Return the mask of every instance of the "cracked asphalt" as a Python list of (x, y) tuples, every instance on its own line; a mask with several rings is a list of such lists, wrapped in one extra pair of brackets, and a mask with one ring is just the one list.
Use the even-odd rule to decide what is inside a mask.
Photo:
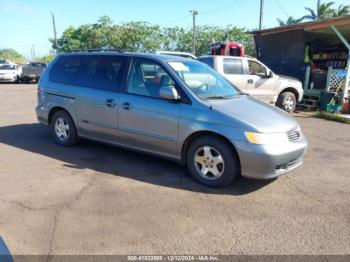
[(314, 255), (350, 254), (350, 125), (341, 124), (313, 118), (303, 114), (295, 114), (309, 141), (309, 149), (303, 166), (288, 175), (272, 181), (254, 181), (241, 178), (233, 185), (225, 189), (209, 189), (194, 182), (184, 167), (168, 161), (88, 141), (82, 141), (78, 146), (71, 148), (62, 148), (54, 144), (47, 128), (37, 122), (34, 110), (36, 103), (36, 85), (0, 84), (0, 235), (6, 243), (11, 253), (15, 255), (90, 254), (207, 254), (216, 255), (247, 254), (252, 255), (265, 254), (292, 255), (301, 254)]

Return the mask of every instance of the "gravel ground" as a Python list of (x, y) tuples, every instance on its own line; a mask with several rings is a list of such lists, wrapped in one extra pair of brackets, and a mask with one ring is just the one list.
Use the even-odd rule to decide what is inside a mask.
[(13, 254), (188, 254), (251, 254), (294, 254), (350, 254), (350, 125), (341, 124), (313, 118), (307, 115), (295, 114), (309, 141), (309, 149), (303, 166), (284, 177), (271, 181), (254, 181), (241, 178), (233, 185), (225, 189), (209, 189), (194, 182), (183, 167), (175, 163), (149, 156), (83, 140), (78, 146), (71, 148), (62, 148), (55, 145), (46, 127), (37, 123), (34, 111), (36, 100), (36, 85), (0, 84), (0, 234)]

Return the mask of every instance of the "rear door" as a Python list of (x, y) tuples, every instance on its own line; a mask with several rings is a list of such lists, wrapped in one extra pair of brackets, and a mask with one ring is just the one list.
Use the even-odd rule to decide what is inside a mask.
[(122, 142), (127, 146), (171, 157), (176, 157), (177, 148), (178, 126), (181, 103), (167, 100), (160, 98), (159, 91), (162, 86), (176, 86), (175, 82), (161, 65), (151, 60), (134, 58), (131, 67), (126, 88), (120, 99), (119, 123), (120, 137)]
[(236, 58), (227, 58), (221, 57), (219, 58), (223, 61), (222, 62), (218, 64), (220, 65), (219, 72), (227, 78), (231, 84), (232, 84), (243, 92), (245, 92), (247, 84), (247, 77), (244, 73), (242, 59)]
[(87, 55), (83, 63), (76, 92), (77, 108), (77, 112), (79, 131), (81, 135), (111, 142), (118, 142), (118, 116), (119, 96), (118, 92), (123, 84), (123, 75), (127, 66), (127, 57), (108, 55)]

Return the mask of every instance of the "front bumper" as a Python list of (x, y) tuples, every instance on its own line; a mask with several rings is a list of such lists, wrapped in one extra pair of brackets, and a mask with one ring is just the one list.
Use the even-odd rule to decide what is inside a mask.
[(17, 81), (17, 77), (15, 75), (14, 77), (10, 76), (1, 76), (0, 78), (0, 82), (13, 82)]
[(266, 180), (275, 178), (281, 176), (302, 165), (304, 156), (307, 148), (307, 140), (304, 138), (298, 142), (289, 142), (284, 144), (266, 145), (254, 145), (247, 142), (243, 142), (235, 143), (236, 148), (240, 159), (242, 176), (248, 178)]

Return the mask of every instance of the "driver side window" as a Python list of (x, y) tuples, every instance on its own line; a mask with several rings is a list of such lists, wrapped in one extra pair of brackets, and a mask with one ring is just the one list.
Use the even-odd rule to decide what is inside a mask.
[(252, 75), (256, 75), (262, 77), (267, 77), (267, 71), (265, 67), (259, 63), (255, 61), (251, 60), (248, 60), (249, 68), (249, 74)]
[(159, 92), (161, 88), (165, 86), (174, 86), (175, 83), (168, 74), (161, 66), (156, 63), (152, 61), (143, 60), (139, 59), (134, 59), (131, 69), (128, 82), (127, 92), (133, 94), (152, 97), (160, 98)]

